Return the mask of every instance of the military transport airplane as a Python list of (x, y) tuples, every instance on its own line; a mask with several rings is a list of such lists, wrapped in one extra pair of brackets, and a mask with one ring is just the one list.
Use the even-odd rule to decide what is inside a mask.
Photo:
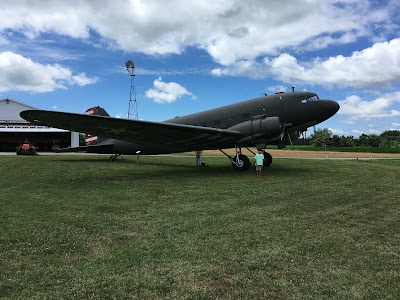
[[(38, 110), (27, 110), (20, 113), (21, 117), (30, 122), (43, 124), (52, 127), (88, 133), (92, 136), (92, 143), (85, 146), (64, 149), (68, 151), (83, 151), (96, 153), (115, 154), (165, 154), (201, 150), (218, 149), (229, 158), (234, 169), (241, 171), (248, 170), (250, 163), (248, 157), (242, 154), (241, 148), (255, 146), (259, 149), (263, 149), (268, 145), (275, 145), (279, 148), (283, 148), (308, 128), (326, 120), (335, 114), (339, 109), (338, 103), (332, 100), (321, 100), (314, 92), (293, 92), (286, 93), (282, 92), (245, 101), (161, 122), (154, 122), (110, 117), (103, 109), (96, 107), (88, 110), (92, 110), (92, 115)], [(268, 152), (264, 152), (264, 165), (269, 166), (272, 162), (272, 157)], [(236, 154), (232, 157), (226, 154), (222, 149), (235, 148)]]

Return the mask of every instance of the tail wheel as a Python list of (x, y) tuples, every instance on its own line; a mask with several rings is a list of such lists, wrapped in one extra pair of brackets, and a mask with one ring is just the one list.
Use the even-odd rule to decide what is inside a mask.
[(232, 166), (236, 171), (243, 172), (247, 170), (250, 166), (250, 161), (247, 156), (246, 156), (242, 154), (238, 154), (238, 160), (237, 157), (233, 157), (232, 160)]
[(266, 152), (264, 152), (264, 155), (263, 166), (266, 167), (270, 166), (272, 163), (272, 157), (270, 153)]

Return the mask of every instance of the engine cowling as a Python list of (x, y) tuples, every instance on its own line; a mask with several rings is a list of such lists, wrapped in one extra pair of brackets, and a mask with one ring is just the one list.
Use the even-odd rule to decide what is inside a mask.
[(237, 124), (228, 129), (236, 130), (240, 132), (247, 136), (247, 139), (263, 139), (268, 140), (276, 137), (280, 135), (282, 131), (282, 126), (280, 122), (279, 117), (269, 117), (262, 116), (258, 117), (255, 117), (250, 120)]

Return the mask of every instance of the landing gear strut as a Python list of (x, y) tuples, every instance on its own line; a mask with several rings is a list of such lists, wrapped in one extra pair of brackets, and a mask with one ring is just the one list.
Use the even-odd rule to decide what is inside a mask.
[(232, 166), (236, 171), (243, 172), (247, 170), (250, 166), (250, 161), (247, 156), (246, 156), (241, 153), (241, 149), (240, 147), (236, 145), (235, 148), (236, 155), (233, 157), (230, 156), (223, 151), (224, 150), (219, 149), (221, 152), (231, 160)]
[(114, 154), (109, 157), (109, 161), (115, 161), (117, 157), (123, 155), (121, 154)]

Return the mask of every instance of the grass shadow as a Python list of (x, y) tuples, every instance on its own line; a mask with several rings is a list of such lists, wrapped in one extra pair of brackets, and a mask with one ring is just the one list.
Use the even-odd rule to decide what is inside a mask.
[[(164, 179), (172, 180), (177, 179), (182, 180), (192, 180), (196, 179), (205, 180), (212, 180), (215, 178), (226, 177), (226, 180), (243, 180), (247, 181), (252, 180), (255, 175), (255, 168), (252, 164), (246, 172), (239, 172), (233, 169), (229, 160), (224, 157), (217, 159), (208, 160), (209, 167), (200, 167), (195, 165), (194, 157), (164, 156), (141, 156), (138, 165), (135, 156), (131, 156), (119, 158), (115, 161), (108, 161), (108, 156), (96, 156), (62, 157), (52, 157), (51, 161), (66, 165), (70, 164), (79, 165), (75, 172), (82, 172), (80, 178), (88, 183), (109, 181), (118, 182), (131, 182), (141, 180), (145, 181), (157, 179), (160, 180)], [(300, 164), (295, 161), (288, 161), (275, 161), (272, 166), (263, 168), (263, 176), (274, 178), (282, 177), (292, 179), (301, 178), (310, 172), (311, 164)], [(72, 165), (71, 168), (76, 169)]]

